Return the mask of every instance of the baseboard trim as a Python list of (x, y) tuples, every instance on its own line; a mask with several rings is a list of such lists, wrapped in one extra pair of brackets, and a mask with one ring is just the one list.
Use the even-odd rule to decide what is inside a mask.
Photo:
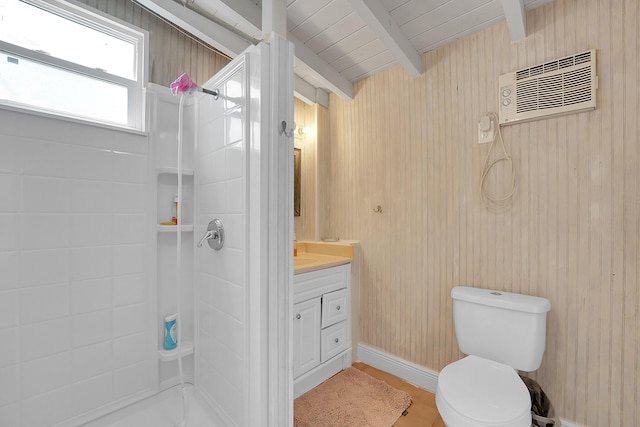
[[(422, 388), (434, 393), (436, 392), (439, 373), (414, 364), (364, 344), (358, 344), (358, 360), (369, 365), (394, 375)], [(585, 427), (560, 418), (561, 427)]]
[(358, 360), (369, 365), (399, 377), (412, 384), (416, 385), (435, 394), (437, 388), (438, 374), (423, 367), (414, 364), (364, 344), (358, 344)]

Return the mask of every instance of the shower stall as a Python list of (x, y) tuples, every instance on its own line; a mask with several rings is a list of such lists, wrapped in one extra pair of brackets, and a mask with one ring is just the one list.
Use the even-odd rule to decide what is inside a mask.
[[(274, 34), (268, 43), (250, 47), (202, 87), (219, 90), (219, 97), (196, 93), (185, 96), (182, 165), (177, 162), (178, 100), (164, 87), (150, 85), (147, 92), (149, 134), (129, 132), (10, 109), (0, 109), (0, 220), (0, 385), (0, 425), (17, 427), (108, 426), (107, 420), (118, 420), (121, 409), (155, 396), (161, 406), (170, 402), (157, 397), (179, 383), (177, 357), (182, 357), (185, 382), (194, 384), (190, 396), (208, 415), (207, 426), (286, 426), (292, 423), (290, 336), (289, 328), (292, 273), (292, 142), (283, 129), (293, 123), (293, 56), (290, 44)], [(163, 349), (164, 316), (181, 311), (181, 352)], [(215, 218), (224, 225), (225, 239), (222, 250), (195, 246)], [(179, 176), (182, 186), (179, 225), (160, 225), (172, 219)], [(182, 414), (180, 408), (167, 410), (166, 427), (173, 426)], [(177, 269), (177, 241), (181, 241), (181, 269)]]

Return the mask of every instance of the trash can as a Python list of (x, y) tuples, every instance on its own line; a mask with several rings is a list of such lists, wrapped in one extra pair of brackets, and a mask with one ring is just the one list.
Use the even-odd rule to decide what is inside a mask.
[(534, 380), (524, 376), (520, 375), (521, 378), (529, 390), (531, 401), (532, 427), (560, 427), (561, 425), (558, 419), (556, 418), (554, 409), (549, 399), (538, 383)]

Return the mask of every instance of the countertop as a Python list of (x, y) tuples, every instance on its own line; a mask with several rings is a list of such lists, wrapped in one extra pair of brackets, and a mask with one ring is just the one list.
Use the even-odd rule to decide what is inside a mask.
[(297, 256), (294, 256), (294, 274), (298, 274), (350, 263), (353, 259), (353, 246), (348, 243), (306, 242), (297, 242), (296, 246), (297, 250)]

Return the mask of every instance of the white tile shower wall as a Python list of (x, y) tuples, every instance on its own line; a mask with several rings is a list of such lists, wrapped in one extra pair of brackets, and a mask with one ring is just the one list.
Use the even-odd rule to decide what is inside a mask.
[(239, 426), (246, 425), (244, 404), (247, 391), (246, 306), (246, 250), (245, 245), (246, 209), (246, 173), (247, 151), (245, 134), (244, 71), (242, 66), (216, 84), (222, 94), (218, 102), (209, 97), (199, 98), (198, 110), (199, 123), (197, 140), (198, 216), (197, 231), (205, 230), (209, 221), (215, 218), (221, 219), (225, 229), (225, 247), (220, 251), (213, 251), (206, 245), (198, 250), (197, 305), (198, 331), (197, 359), (198, 367), (198, 387), (220, 411), (224, 412), (229, 423)]
[(77, 417), (136, 394), (152, 390), (158, 385), (154, 374), (155, 362), (149, 349), (152, 344), (148, 261), (150, 204), (148, 142), (144, 136), (0, 109), (0, 324), (0, 426), (31, 427), (61, 425)]
[[(171, 232), (157, 232), (157, 243), (155, 257), (155, 282), (157, 297), (157, 311), (155, 323), (158, 331), (158, 341), (155, 346), (162, 349), (164, 332), (163, 327), (165, 317), (177, 312), (179, 287), (181, 298), (181, 334), (184, 341), (194, 342), (194, 298), (193, 294), (194, 284), (193, 265), (194, 261), (194, 232), (190, 230), (181, 234), (182, 241), (181, 254), (182, 263), (180, 284), (178, 288), (176, 255), (177, 233)], [(150, 139), (155, 166), (155, 224), (170, 220), (174, 213), (174, 197), (177, 192), (177, 153), (178, 121), (180, 97), (174, 96), (167, 87), (151, 84), (147, 92), (150, 96), (150, 118), (152, 131)], [(193, 227), (194, 179), (193, 175), (194, 161), (194, 95), (190, 95), (185, 99), (184, 106), (182, 141), (183, 148), (182, 165), (187, 174), (183, 174), (183, 190), (181, 210), (181, 223)], [(173, 360), (159, 363), (159, 380), (161, 390), (179, 383), (179, 371), (177, 362)], [(190, 355), (183, 358), (183, 370), (185, 381), (193, 383), (194, 371), (194, 357)]]

